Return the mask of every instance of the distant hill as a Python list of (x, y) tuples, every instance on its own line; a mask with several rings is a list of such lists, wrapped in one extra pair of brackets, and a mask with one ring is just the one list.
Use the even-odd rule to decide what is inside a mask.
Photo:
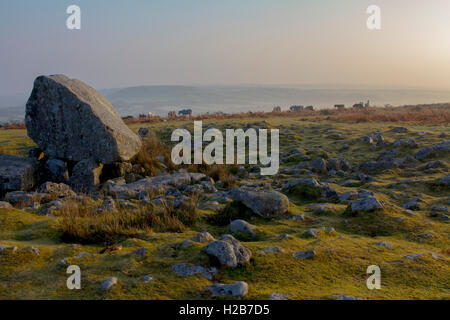
[(344, 88), (280, 87), (258, 86), (140, 86), (117, 90), (105, 96), (122, 115), (136, 115), (151, 112), (161, 115), (166, 115), (170, 111), (177, 111), (183, 108), (191, 108), (195, 114), (220, 111), (228, 113), (235, 113), (253, 111), (271, 111), (274, 106), (280, 106), (285, 110), (292, 105), (313, 105), (316, 109), (331, 108), (336, 104), (344, 104), (349, 107), (358, 102), (370, 100), (371, 105), (383, 106), (387, 104), (395, 106), (445, 102), (450, 101), (450, 91), (399, 89), (376, 89), (364, 88), (354, 89)]
[(199, 93), (198, 89), (194, 87), (182, 86), (139, 86), (137, 87), (131, 87), (117, 90), (109, 94), (107, 92), (106, 97), (112, 101), (124, 101), (132, 103), (133, 102), (148, 102), (149, 100), (162, 99), (185, 99), (185, 98)]
[(283, 94), (272, 92), (271, 88), (241, 87), (229, 87), (207, 86), (198, 87), (190, 86), (140, 86), (121, 89), (105, 96), (121, 114), (133, 114), (152, 112), (156, 114), (166, 115), (168, 111), (176, 111), (183, 108), (192, 108), (195, 113), (218, 112), (216, 111), (229, 112), (252, 111), (272, 109), (274, 101), (278, 101)]
[[(370, 100), (371, 105), (382, 106), (389, 104), (395, 106), (450, 102), (450, 91), (438, 90), (405, 89), (343, 88), (315, 88), (310, 86), (300, 87), (260, 86), (186, 86), (157, 85), (159, 86), (140, 86), (124, 88), (103, 89), (98, 91), (107, 98), (122, 116), (131, 115), (135, 116), (144, 113), (152, 112), (157, 115), (166, 115), (170, 111), (178, 111), (185, 108), (193, 109), (194, 114), (219, 112), (232, 113), (255, 111), (271, 111), (275, 106), (279, 106), (286, 111), (291, 105), (313, 105), (316, 109), (331, 108), (336, 104), (344, 104), (349, 107), (358, 102)], [(0, 97), (0, 123), (12, 120), (19, 121), (23, 120), (28, 94)]]

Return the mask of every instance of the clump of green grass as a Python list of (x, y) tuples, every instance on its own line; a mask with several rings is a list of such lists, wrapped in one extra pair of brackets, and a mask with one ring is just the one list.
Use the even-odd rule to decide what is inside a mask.
[(415, 222), (408, 219), (401, 221), (396, 221), (396, 214), (387, 209), (379, 209), (374, 211), (355, 214), (356, 213), (350, 213), (350, 210), (346, 210), (343, 215), (345, 217), (352, 217), (348, 220), (348, 224), (343, 224), (342, 226), (345, 230), (354, 234), (371, 237), (382, 236), (390, 236), (402, 234), (406, 235), (408, 237), (414, 238), (414, 235), (419, 234), (423, 231), (423, 226)]
[(5, 239), (9, 238), (21, 241), (27, 241), (44, 237), (45, 238), (56, 238), (57, 236), (52, 228), (53, 222), (51, 218), (38, 216), (34, 214), (15, 209), (0, 209), (0, 238)]
[(320, 198), (322, 193), (322, 188), (320, 187), (310, 186), (306, 184), (299, 184), (292, 186), (289, 191), (290, 194), (294, 195), (299, 196), (308, 200), (314, 200)]

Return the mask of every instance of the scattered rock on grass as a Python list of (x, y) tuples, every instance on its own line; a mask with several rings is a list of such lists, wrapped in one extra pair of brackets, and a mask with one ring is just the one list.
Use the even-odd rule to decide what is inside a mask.
[(138, 255), (144, 257), (145, 257), (147, 249), (143, 247), (141, 248), (140, 248), (134, 251), (133, 254)]
[(200, 274), (207, 278), (208, 280), (212, 280), (214, 277), (218, 272), (219, 271), (215, 268), (207, 268), (200, 266), (196, 266), (188, 264), (182, 263), (174, 265), (171, 268), (174, 272), (183, 277), (187, 277), (192, 276), (196, 274)]
[(256, 227), (243, 220), (235, 220), (230, 223), (230, 224), (229, 228), (231, 232), (232, 233), (238, 236), (251, 237), (255, 237), (255, 229)]
[(288, 296), (289, 295), (287, 295), (283, 293), (272, 293), (269, 298), (269, 300), (290, 300)]
[(309, 251), (298, 252), (294, 253), (293, 256), (296, 259), (309, 259), (314, 258), (316, 254), (314, 250), (307, 250)]
[(351, 203), (350, 207), (352, 212), (371, 211), (378, 209), (383, 208), (383, 205), (377, 200), (375, 196), (367, 196), (360, 200), (355, 201)]
[(319, 234), (319, 231), (317, 229), (309, 228), (306, 233), (306, 236), (314, 238), (317, 238)]
[(210, 233), (206, 232), (199, 232), (201, 233), (197, 233), (192, 240), (195, 242), (201, 243), (205, 243), (213, 241), (215, 241), (215, 239)]
[(440, 177), (439, 183), (446, 186), (450, 186), (450, 174), (448, 174), (446, 175), (441, 178)]
[(58, 262), (58, 264), (56, 265), (63, 266), (67, 266), (68, 264), (68, 262), (66, 258), (62, 259)]
[(231, 190), (230, 195), (233, 200), (242, 202), (243, 204), (257, 214), (265, 218), (270, 218), (279, 216), (284, 214), (288, 211), (289, 202), (288, 198), (283, 194), (279, 192), (270, 190), (269, 191), (263, 190), (254, 190), (247, 188), (244, 187), (240, 188), (235, 188)]
[(305, 219), (305, 218), (304, 214), (299, 214), (301, 215), (296, 215), (291, 217), (291, 220), (296, 221), (304, 221)]
[(420, 209), (420, 202), (422, 202), (422, 200), (420, 198), (416, 197), (415, 198), (407, 200), (405, 204), (403, 206), (404, 209), (412, 210), (416, 210)]
[(363, 300), (362, 298), (353, 296), (349, 296), (345, 295), (335, 294), (336, 295), (332, 295), (331, 298), (335, 300)]
[(251, 251), (247, 248), (241, 245), (233, 236), (229, 235), (224, 235), (217, 241), (211, 242), (205, 249), (208, 254), (216, 257), (219, 261), (221, 265), (225, 265), (231, 267), (236, 267), (239, 265), (247, 263), (250, 259), (252, 255)]
[(326, 160), (322, 158), (317, 158), (319, 159), (316, 159), (311, 162), (311, 166), (312, 166), (314, 171), (319, 173), (323, 173), (323, 174), (327, 173), (327, 164)]
[(398, 133), (404, 133), (408, 132), (408, 129), (405, 127), (394, 127), (392, 130), (393, 132)]
[(381, 246), (391, 250), (392, 248), (393, 247), (389, 244), (384, 242), (380, 242), (376, 244), (379, 246)]
[(28, 251), (33, 253), (37, 255), (38, 257), (40, 254), (40, 250), (37, 248), (30, 246), (28, 247), (26, 247), (21, 250), (26, 251)]
[(100, 286), (103, 291), (109, 290), (111, 288), (115, 285), (117, 284), (118, 280), (116, 277), (111, 277), (102, 283), (101, 286)]
[(0, 254), (7, 251), (8, 250), (12, 252), (13, 253), (15, 253), (18, 249), (18, 247), (14, 246), (4, 245), (0, 244)]
[(411, 254), (413, 255), (408, 255), (403, 258), (416, 262), (418, 262), (419, 258), (423, 255), (419, 254)]
[(433, 149), (429, 147), (423, 147), (415, 154), (415, 158), (419, 160), (423, 160), (433, 155)]
[(143, 191), (153, 191), (157, 192), (166, 190), (170, 187), (177, 188), (185, 187), (191, 183), (191, 175), (185, 172), (177, 172), (172, 174), (164, 174), (153, 177), (149, 177), (127, 184), (122, 180), (111, 180), (105, 183), (106, 191), (112, 196), (117, 197), (120, 199), (127, 199), (136, 198), (139, 193)]
[(294, 194), (313, 199), (321, 197), (322, 193), (322, 186), (316, 179), (312, 178), (308, 178), (304, 179), (300, 179), (292, 180), (287, 183), (283, 186), (283, 191), (290, 192)]
[(284, 233), (285, 234), (282, 234), (279, 236), (279, 240), (283, 240), (292, 238), (292, 236), (288, 234)]
[(348, 191), (348, 192), (341, 194), (338, 198), (340, 203), (345, 203), (349, 200), (356, 197), (357, 193), (356, 191)]
[(243, 281), (228, 285), (222, 284), (214, 284), (205, 288), (205, 290), (211, 291), (212, 295), (212, 297), (223, 296), (234, 298), (243, 298), (248, 292), (248, 285), (245, 281), (244, 283)]
[(1, 201), (0, 202), (0, 209), (1, 209), (4, 208), (2, 209), (12, 208), (12, 206), (9, 202)]
[(187, 239), (183, 241), (181, 245), (182, 248), (184, 249), (190, 247), (193, 243), (194, 245), (194, 241)]
[(269, 247), (262, 249), (257, 252), (262, 255), (270, 254), (274, 254), (283, 253), (284, 251), (284, 249), (277, 247)]
[(90, 256), (90, 253), (86, 252), (81, 252), (74, 257), (78, 259), (85, 257), (86, 256)]

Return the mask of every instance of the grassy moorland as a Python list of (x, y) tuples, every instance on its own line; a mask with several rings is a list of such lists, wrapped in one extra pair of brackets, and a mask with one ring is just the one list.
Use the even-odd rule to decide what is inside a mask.
[[(171, 207), (169, 195), (167, 202), (141, 204), (138, 200), (116, 201), (117, 211), (98, 216), (89, 215), (103, 202), (88, 197), (67, 201), (50, 215), (41, 215), (47, 207), (0, 209), (0, 245), (19, 248), (16, 252), (5, 250), (0, 254), (0, 299), (210, 299), (210, 294), (202, 288), (214, 283), (248, 282), (249, 292), (245, 299), (266, 299), (274, 292), (284, 293), (291, 299), (329, 299), (335, 294), (359, 297), (365, 299), (450, 299), (450, 226), (445, 209), (450, 209), (450, 188), (437, 183), (449, 171), (450, 156), (448, 152), (436, 153), (420, 160), (413, 157), (424, 147), (431, 147), (450, 139), (450, 107), (431, 106), (342, 112), (329, 111), (288, 114), (263, 114), (201, 117), (204, 125), (222, 130), (226, 128), (271, 128), (280, 130), (280, 173), (272, 177), (261, 177), (248, 166), (238, 171), (235, 166), (207, 168), (189, 166), (190, 171), (203, 171), (214, 179), (219, 193), (234, 185), (264, 186), (279, 191), (290, 180), (311, 177), (328, 184), (341, 195), (353, 191), (368, 190), (383, 204), (383, 209), (355, 215), (349, 213), (349, 201), (334, 199), (323, 200), (295, 192), (285, 192), (290, 201), (288, 214), (271, 220), (263, 219), (242, 210), (232, 211), (233, 218), (243, 218), (256, 227), (257, 233), (253, 238), (237, 237), (253, 254), (250, 263), (236, 268), (221, 267), (213, 282), (202, 275), (180, 277), (170, 267), (179, 263), (207, 266), (216, 266), (203, 250), (206, 244), (194, 242), (183, 245), (183, 241), (191, 239), (199, 232), (206, 231), (216, 238), (230, 232), (226, 223), (233, 205), (226, 199), (210, 207), (203, 205), (217, 200), (216, 192), (192, 196), (189, 207), (177, 211)], [(312, 172), (308, 159), (345, 159), (352, 168), (381, 157), (387, 153), (404, 162), (397, 168), (367, 172), (365, 177), (358, 176), (359, 171)], [(172, 129), (185, 127), (192, 129), (192, 119), (154, 119), (128, 123), (136, 133), (140, 127), (148, 127), (154, 138), (169, 145)], [(25, 156), (34, 143), (26, 136), (26, 129), (0, 129), (0, 152)], [(81, 268), (82, 290), (67, 290), (67, 265), (77, 265)], [(381, 269), (381, 290), (368, 290), (366, 268), (377, 264)], [(137, 161), (148, 165), (146, 174), (155, 174), (159, 171), (178, 169), (168, 164), (158, 167), (150, 150)], [(300, 260), (293, 258), (293, 253), (313, 249), (316, 254), (313, 259)], [(363, 138), (374, 132), (383, 133), (384, 144), (365, 142)], [(106, 291), (100, 290), (100, 283), (111, 277), (118, 277), (118, 284)], [(405, 209), (405, 203), (419, 197), (418, 205)], [(308, 236), (307, 231), (312, 228), (318, 231), (316, 238)], [(133, 253), (140, 248), (147, 248), (144, 256)], [(31, 246), (39, 249), (39, 254), (23, 249)], [(414, 143), (394, 143), (398, 141), (411, 139)], [(155, 150), (165, 146), (152, 142)], [(154, 279), (145, 283), (143, 276), (149, 276)]]

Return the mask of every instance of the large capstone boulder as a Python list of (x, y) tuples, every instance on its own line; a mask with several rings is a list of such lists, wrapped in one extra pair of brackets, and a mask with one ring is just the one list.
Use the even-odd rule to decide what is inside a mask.
[(26, 191), (32, 189), (36, 183), (36, 174), (39, 164), (37, 160), (29, 158), (25, 158), (9, 155), (2, 154), (0, 157), (0, 196), (9, 191)]
[(33, 90), (26, 106), (26, 115), (25, 119), (28, 135), (35, 141), (48, 157), (74, 161), (80, 161), (92, 158), (101, 163), (107, 164), (117, 161), (127, 161), (137, 154), (141, 147), (142, 143), (139, 137), (132, 132), (124, 123), (119, 115), (108, 101), (93, 88), (76, 79), (70, 79), (62, 74), (52, 76), (40, 76), (35, 80)]
[(230, 267), (236, 267), (245, 264), (249, 262), (252, 255), (251, 251), (247, 248), (241, 245), (233, 236), (229, 235), (224, 235), (217, 241), (211, 242), (205, 249), (207, 254), (216, 257), (221, 264)]
[(288, 211), (289, 203), (289, 199), (283, 194), (279, 192), (271, 190), (255, 190), (243, 187), (241, 188), (235, 188), (230, 191), (230, 196), (234, 201), (239, 201), (254, 212), (259, 215), (265, 218), (277, 217), (284, 214)]

